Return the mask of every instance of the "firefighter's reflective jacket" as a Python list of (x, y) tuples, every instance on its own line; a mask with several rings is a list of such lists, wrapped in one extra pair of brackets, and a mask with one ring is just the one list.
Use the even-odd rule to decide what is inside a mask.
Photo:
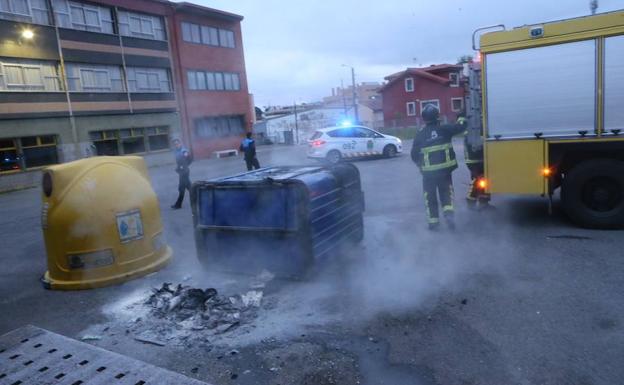
[(438, 123), (427, 123), (425, 126), (418, 130), (414, 139), (411, 154), (411, 158), (418, 166), (424, 175), (429, 175), (439, 173), (448, 173), (457, 168), (457, 162), (455, 153), (452, 144), (452, 137), (465, 131), (465, 119), (458, 119), (458, 123), (453, 125), (441, 125)]

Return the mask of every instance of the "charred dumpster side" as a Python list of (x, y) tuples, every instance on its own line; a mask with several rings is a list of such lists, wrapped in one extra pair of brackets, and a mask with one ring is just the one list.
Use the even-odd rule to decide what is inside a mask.
[(255, 273), (265, 269), (283, 276), (301, 276), (314, 261), (333, 254), (346, 240), (359, 241), (363, 236), (363, 219), (364, 201), (358, 168), (350, 164), (342, 164), (331, 167), (271, 167), (217, 180), (194, 183), (192, 190), (192, 206), (198, 259), (208, 268), (249, 273)]

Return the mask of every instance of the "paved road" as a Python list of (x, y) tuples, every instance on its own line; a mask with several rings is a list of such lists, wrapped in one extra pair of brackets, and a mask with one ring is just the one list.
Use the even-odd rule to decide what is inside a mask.
[[(253, 324), (211, 341), (188, 340), (183, 344), (170, 343), (164, 347), (141, 344), (122, 332), (135, 320), (123, 311), (123, 304), (140, 298), (141, 293), (166, 281), (234, 291), (244, 286), (244, 279), (200, 270), (195, 255), (188, 202), (177, 212), (168, 208), (176, 196), (176, 180), (171, 166), (151, 169), (152, 182), (160, 198), (167, 237), (175, 252), (174, 262), (160, 273), (115, 287), (67, 293), (42, 290), (38, 280), (45, 268), (45, 254), (39, 224), (39, 191), (34, 189), (0, 195), (0, 260), (0, 334), (29, 323), (75, 338), (100, 332), (102, 339), (90, 343), (216, 384), (429, 384), (458, 385), (479, 384), (614, 385), (624, 379), (624, 260), (622, 231), (593, 231), (574, 228), (561, 213), (556, 200), (553, 216), (548, 216), (544, 199), (529, 197), (495, 198), (496, 209), (485, 212), (466, 211), (462, 201), (468, 177), (462, 166), (455, 174), (459, 230), (434, 234), (426, 232), (419, 176), (406, 154), (397, 158), (354, 162), (360, 170), (366, 196), (365, 241), (347, 252), (340, 260), (326, 261), (307, 282), (279, 282), (266, 289), (266, 304)], [(244, 170), (241, 158), (198, 161), (193, 164), (192, 178), (196, 180), (232, 174)], [(259, 158), (263, 165), (308, 163), (301, 147), (262, 147)]]

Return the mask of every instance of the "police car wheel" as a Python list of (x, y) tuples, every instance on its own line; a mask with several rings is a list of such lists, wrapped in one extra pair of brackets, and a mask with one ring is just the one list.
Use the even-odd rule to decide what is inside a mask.
[(395, 146), (393, 145), (386, 145), (383, 150), (383, 153), (384, 157), (389, 158), (396, 156), (397, 152), (397, 150)]
[(608, 229), (624, 227), (624, 162), (610, 159), (597, 159), (582, 162), (574, 167), (566, 174), (562, 184), (561, 197), (562, 203), (566, 213), (575, 223), (587, 228)]
[(340, 162), (341, 158), (342, 157), (340, 152), (336, 150), (332, 150), (328, 152), (326, 156), (326, 160), (331, 164), (336, 164)]

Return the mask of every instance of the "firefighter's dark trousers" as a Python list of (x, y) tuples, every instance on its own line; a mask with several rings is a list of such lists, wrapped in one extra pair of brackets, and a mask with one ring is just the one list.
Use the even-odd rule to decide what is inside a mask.
[(484, 177), (484, 167), (483, 162), (477, 162), (475, 163), (466, 164), (469, 170), (471, 175), (471, 181), (466, 198), (469, 204), (473, 204), (478, 202), (482, 204), (487, 204), (490, 200), (490, 195), (482, 192), (477, 184), (480, 178)]
[(251, 158), (245, 158), (246, 166), (247, 166), (247, 170), (250, 171), (254, 169), (259, 169), (260, 167), (260, 165), (258, 159), (255, 157)]
[(190, 191), (191, 185), (190, 176), (190, 172), (179, 172), (179, 179), (178, 190), (179, 194), (177, 199), (174, 205), (176, 207), (181, 207), (184, 197), (186, 189), (189, 191), (189, 198), (190, 196)]
[(451, 172), (444, 172), (431, 175), (423, 174), (423, 189), (427, 220), (429, 224), (434, 224), (439, 223), (439, 218), (438, 195), (444, 216), (453, 216), (454, 210), (453, 202), (454, 194)]

